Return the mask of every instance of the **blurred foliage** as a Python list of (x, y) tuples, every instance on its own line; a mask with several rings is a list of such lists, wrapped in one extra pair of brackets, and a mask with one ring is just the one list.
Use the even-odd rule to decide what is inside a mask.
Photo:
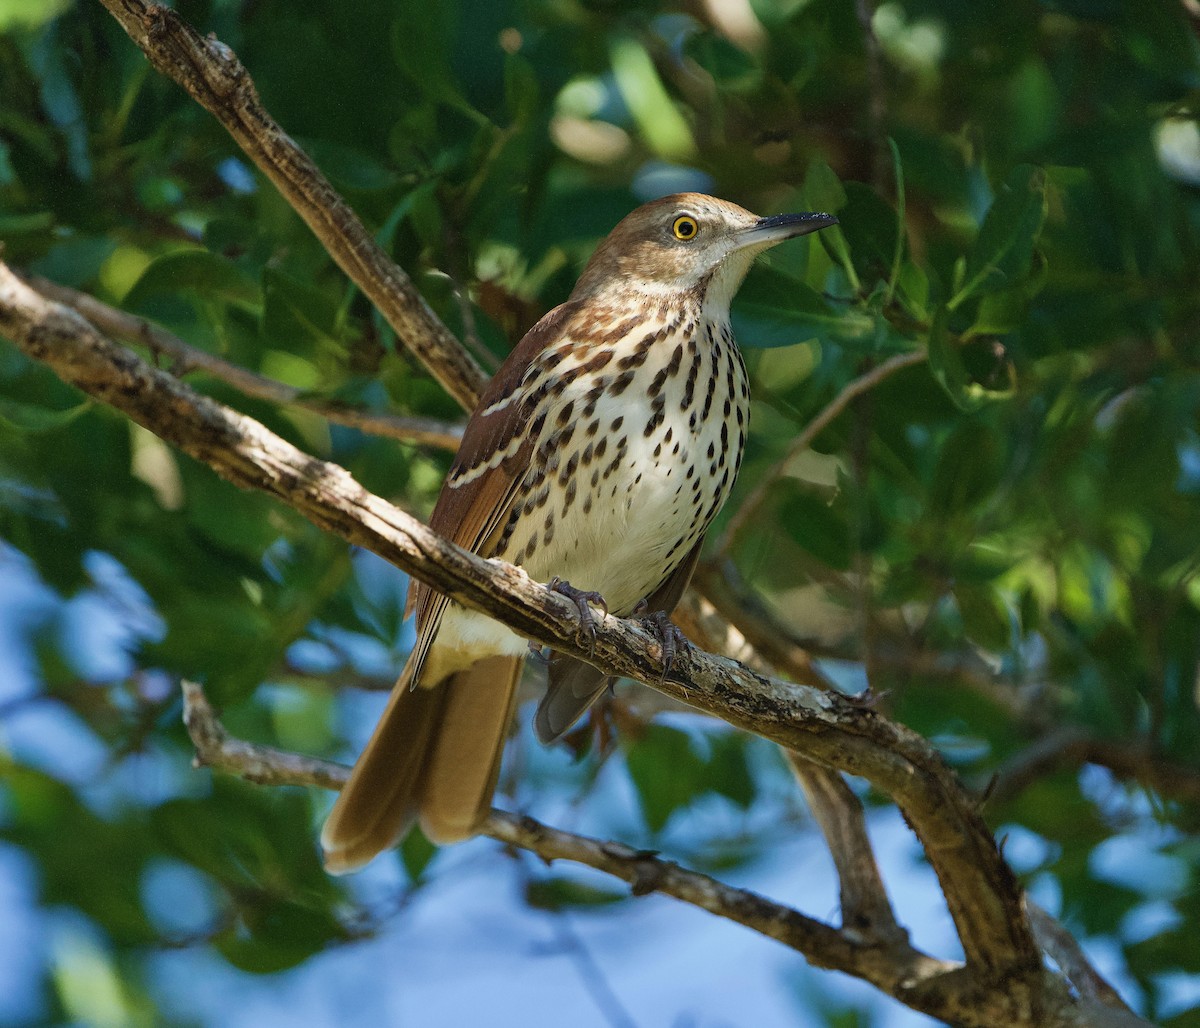
[[(832, 668), (865, 670), (895, 715), (938, 742), (967, 779), (980, 784), (1046, 733), (1066, 725), (1200, 774), (1197, 686), (1200, 651), (1200, 63), (1194, 6), (1169, 0), (1017, 0), (1002, 4), (902, 0), (876, 10), (877, 66), (846, 0), (734, 0), (698, 6), (611, 0), (401, 0), (372, 4), (184, 0), (181, 14), (236, 49), (276, 118), (308, 149), (450, 326), (501, 356), (543, 311), (564, 299), (593, 244), (638, 201), (679, 188), (702, 188), (764, 212), (812, 208), (838, 212), (841, 228), (779, 249), (749, 277), (734, 314), (756, 387), (750, 448), (731, 511), (807, 422), (854, 377), (898, 352), (929, 354), (852, 405), (781, 478), (731, 552), (743, 576)], [(86, 925), (40, 986), (45, 1022), (158, 1023), (145, 957), (158, 946), (209, 946), (235, 966), (266, 974), (372, 929), (353, 886), (323, 876), (312, 837), (328, 798), (191, 773), (174, 682), (201, 679), (239, 735), (346, 758), (345, 708), (330, 689), (388, 681), (409, 645), (395, 582), (268, 498), (242, 493), (0, 345), (0, 577), (21, 552), (55, 597), (21, 621), (39, 691), (6, 700), (4, 718), (49, 703), (102, 758), (93, 775), (72, 777), (15, 743), (1, 756), (0, 835), (35, 861), (42, 904), (76, 910)], [(400, 412), (455, 418), (457, 411), (211, 118), (155, 72), (97, 3), (0, 0), (0, 231), (6, 260), (164, 324), (189, 342), (326, 399)], [(1200, 1022), (1175, 985), (1200, 971), (1197, 806), (1094, 769), (1060, 768), (987, 809), (991, 821), (1041, 839), (1040, 859), (1018, 869), (1078, 932), (1109, 938), (1147, 1015), (1179, 1027)], [(787, 772), (732, 733), (659, 725), (624, 734), (619, 753), (639, 803), (641, 841), (710, 867), (754, 861), (773, 838), (752, 815)], [(244, 399), (219, 381), (190, 380), (416, 512), (428, 510), (449, 460)], [(83, 597), (125, 627), (119, 668), (97, 666), (71, 614)], [(530, 883), (527, 901), (546, 908), (612, 906), (619, 894), (566, 876)], [(544, 768), (533, 755), (529, 791), (586, 788), (594, 755), (570, 772)], [(152, 885), (163, 880), (195, 893), (201, 914), (181, 927)], [(428, 875), (433, 848), (412, 837), (397, 857), (414, 888)], [(864, 1023), (854, 1011), (816, 1001), (810, 1013), (836, 1025)], [(706, 837), (715, 804), (738, 829)], [(1127, 874), (1143, 860), (1164, 875)], [(1138, 915), (1158, 903), (1154, 930)]]

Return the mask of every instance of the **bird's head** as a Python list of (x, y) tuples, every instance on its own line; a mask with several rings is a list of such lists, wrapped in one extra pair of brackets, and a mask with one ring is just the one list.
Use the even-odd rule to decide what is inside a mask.
[(707, 305), (727, 308), (757, 254), (778, 243), (838, 223), (834, 216), (822, 213), (781, 214), (762, 218), (733, 203), (698, 193), (678, 193), (647, 203), (627, 215), (598, 247), (576, 285), (573, 298), (599, 297), (613, 290), (639, 292), (654, 296), (697, 294)]

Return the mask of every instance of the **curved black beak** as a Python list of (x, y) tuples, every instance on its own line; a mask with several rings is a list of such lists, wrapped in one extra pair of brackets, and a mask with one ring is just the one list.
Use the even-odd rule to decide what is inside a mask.
[(755, 224), (741, 231), (740, 240), (742, 245), (772, 245), (787, 239), (817, 231), (839, 223), (837, 217), (826, 213), (814, 212), (782, 214), (759, 218)]

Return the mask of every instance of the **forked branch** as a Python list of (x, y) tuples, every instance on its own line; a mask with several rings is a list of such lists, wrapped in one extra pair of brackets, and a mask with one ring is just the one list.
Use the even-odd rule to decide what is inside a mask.
[(899, 999), (959, 1024), (1080, 1024), (1077, 1000), (1067, 993), (1061, 979), (1046, 972), (1023, 909), (1022, 892), (970, 798), (930, 744), (915, 733), (832, 693), (760, 675), (733, 661), (694, 650), (679, 655), (668, 679), (662, 680), (661, 646), (636, 623), (605, 616), (598, 621), (594, 652), (584, 652), (576, 638), (575, 608), (568, 600), (531, 581), (518, 567), (481, 559), (440, 538), (416, 520), (362, 488), (344, 469), (306, 455), (253, 420), (205, 397), (103, 336), (75, 311), (46, 299), (0, 264), (0, 331), (70, 384), (116, 408), (240, 486), (266, 491), (324, 529), (374, 552), (465, 605), (485, 612), (534, 640), (589, 661), (607, 673), (653, 682), (660, 691), (801, 753), (817, 763), (863, 776), (896, 801), (919, 837), (941, 883), (967, 956), (967, 966), (953, 973), (954, 989), (943, 978), (933, 991), (904, 992)]

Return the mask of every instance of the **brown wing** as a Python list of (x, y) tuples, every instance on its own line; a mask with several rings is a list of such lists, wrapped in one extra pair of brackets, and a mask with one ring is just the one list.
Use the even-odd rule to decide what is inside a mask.
[[(540, 702), (534, 716), (534, 728), (540, 742), (550, 744), (563, 736), (616, 679), (608, 677), (590, 664), (573, 657), (552, 655), (549, 667), (547, 692)], [(703, 544), (703, 535), (683, 560), (646, 600), (647, 611), (671, 613), (677, 605), (695, 570)]]
[[(521, 384), (529, 365), (547, 347), (553, 345), (579, 304), (569, 301), (546, 314), (520, 341), (493, 377), (466, 426), (462, 442), (428, 523), (434, 531), (471, 551), (487, 557), (487, 543), (507, 518), (515, 495), (528, 470), (535, 441), (527, 434), (528, 410)], [(418, 639), (405, 672), (410, 685), (416, 683), (449, 599), (422, 582), (412, 582), (407, 609), (415, 613)]]

